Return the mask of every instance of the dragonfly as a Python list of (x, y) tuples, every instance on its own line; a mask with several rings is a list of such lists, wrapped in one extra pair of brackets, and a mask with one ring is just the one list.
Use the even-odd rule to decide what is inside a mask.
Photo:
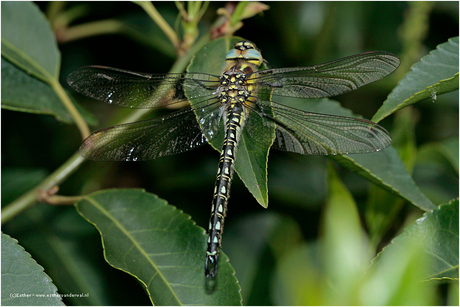
[(385, 77), (398, 68), (400, 61), (395, 55), (384, 51), (376, 51), (359, 54), (317, 65), (302, 67), (260, 69), (265, 60), (254, 44), (248, 41), (240, 41), (227, 53), (221, 75), (196, 72), (149, 74), (102, 66), (87, 66), (76, 69), (67, 78), (68, 84), (79, 93), (113, 105), (129, 108), (152, 108), (167, 107), (177, 103), (190, 102), (188, 107), (165, 116), (115, 126), (96, 131), (83, 141), (79, 151), (84, 158), (97, 161), (145, 161), (188, 151), (221, 138), (219, 163), (212, 201), (205, 261), (205, 275), (209, 280), (216, 277), (223, 230), (237, 151), (243, 130), (256, 142), (266, 137), (267, 131), (271, 131), (271, 148), (307, 155), (334, 155), (377, 152), (391, 145), (391, 136), (382, 126), (364, 119), (306, 112), (274, 102), (272, 97), (317, 98), (330, 97), (348, 92)]

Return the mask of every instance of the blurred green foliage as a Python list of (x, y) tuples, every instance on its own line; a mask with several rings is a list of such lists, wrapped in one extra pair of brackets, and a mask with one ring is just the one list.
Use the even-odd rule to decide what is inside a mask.
[[(322, 157), (309, 157), (270, 150), (268, 169), (269, 206), (266, 212), (235, 175), (222, 247), (236, 272), (245, 305), (416, 305), (441, 304), (458, 305), (458, 203), (452, 200), (458, 197), (458, 91), (437, 95), (406, 107), (380, 122), (393, 135), (393, 144), (422, 193), (435, 205), (445, 205), (427, 213), (415, 224), (424, 212), (393, 193), (389, 193), (349, 170)], [(386, 50), (398, 55), (402, 61), (401, 67), (390, 77), (334, 99), (364, 118), (372, 118), (394, 87), (422, 57), (458, 34), (458, 2), (283, 2), (268, 2), (269, 9), (255, 15), (261, 8), (245, 5), (224, 29), (225, 18), (215, 12), (226, 3), (212, 2), (201, 11), (198, 4), (185, 3), (183, 7), (172, 2), (154, 2), (159, 14), (183, 40), (184, 45), (175, 45), (142, 7), (131, 2), (41, 2), (35, 3), (45, 15), (55, 36), (60, 53), (59, 71), (54, 75), (71, 96), (100, 121), (91, 130), (110, 126), (131, 115), (132, 111), (108, 106), (71, 93), (65, 82), (66, 76), (77, 67), (94, 64), (152, 73), (166, 72), (188, 65), (179, 61), (193, 55), (194, 48), (214, 34), (237, 29), (236, 35), (254, 42), (272, 67), (284, 67), (312, 65), (371, 50)], [(144, 305), (152, 302), (133, 277), (114, 269), (104, 261), (99, 233), (70, 206), (50, 206), (32, 201), (33, 207), (22, 211), (2, 225), (2, 231), (17, 240), (45, 270), (61, 293), (90, 293), (89, 298), (65, 298), (64, 303), (74, 305)], [(88, 162), (71, 172), (60, 184), (59, 195), (78, 196), (107, 188), (141, 188), (160, 197), (192, 217), (199, 226), (207, 227), (218, 154), (208, 145), (193, 151), (153, 161), (136, 163)], [(2, 115), (2, 208), (44, 181), (46, 176), (63, 167), (81, 144), (81, 135), (77, 128), (48, 115), (39, 115), (2, 108)], [(456, 235), (443, 242), (457, 257), (451, 260), (451, 275), (441, 276), (419, 269), (431, 267), (420, 242), (400, 241), (378, 256), (379, 264), (371, 263), (372, 259), (400, 233), (433, 236), (420, 234), (414, 225), (435, 219), (441, 221), (440, 228), (456, 225)], [(7, 51), (2, 30), (2, 107), (4, 103), (5, 72), (12, 64), (4, 58)], [(46, 99), (44, 92), (33, 87), (23, 94), (31, 101), (31, 93), (37, 94), (37, 104)], [(191, 15), (187, 22), (177, 14), (179, 9)], [(53, 82), (29, 70), (25, 71), (44, 82)], [(2, 29), (8, 27), (6, 20), (2, 1)], [(449, 253), (440, 248), (432, 251), (444, 254)], [(34, 48), (44, 42), (30, 42)]]

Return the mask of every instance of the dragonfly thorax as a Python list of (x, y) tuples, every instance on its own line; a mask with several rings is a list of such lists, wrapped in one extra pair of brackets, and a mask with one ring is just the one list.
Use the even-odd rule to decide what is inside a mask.
[(252, 73), (252, 69), (247, 65), (242, 64), (240, 65), (236, 65), (224, 72), (220, 78), (219, 101), (224, 105), (233, 105), (237, 103), (244, 104), (250, 98), (255, 90), (255, 85), (248, 83), (248, 78), (246, 73), (247, 67)]

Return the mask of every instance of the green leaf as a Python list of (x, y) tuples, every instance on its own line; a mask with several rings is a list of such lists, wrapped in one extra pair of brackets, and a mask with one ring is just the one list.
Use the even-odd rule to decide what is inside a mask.
[(158, 305), (232, 305), (241, 304), (240, 288), (231, 267), (225, 254), (221, 253), (216, 285), (206, 280), (204, 273), (204, 259), (206, 247), (206, 238), (205, 231), (194, 223), (189, 216), (183, 213), (156, 196), (140, 190), (106, 190), (89, 195), (76, 204), (78, 212), (98, 229), (101, 234), (104, 248), (104, 256), (109, 264), (136, 277), (145, 288), (153, 304)]
[(375, 266), (385, 254), (392, 253), (399, 248), (403, 248), (409, 244), (409, 241), (422, 243), (422, 252), (428, 260), (429, 267), (420, 268), (424, 273), (424, 280), (441, 279), (454, 279), (458, 280), (459, 276), (459, 201), (457, 199), (445, 204), (441, 205), (436, 209), (430, 212), (425, 213), (423, 217), (419, 219), (405, 229), (403, 233), (394, 239), (391, 244), (384, 248), (382, 252), (374, 260)]
[[(264, 127), (262, 123), (254, 120), (255, 124), (262, 128), (254, 128), (265, 133), (256, 143), (246, 132), (244, 128), (238, 148), (236, 156), (235, 169), (238, 174), (248, 189), (259, 203), (266, 208), (268, 204), (267, 172), (268, 154), (269, 149), (274, 138), (274, 132)], [(243, 39), (234, 36), (232, 39), (222, 38), (213, 41), (205, 46), (192, 60), (187, 70), (190, 72), (201, 72), (221, 76), (225, 61), (225, 56), (235, 43)], [(222, 146), (224, 134), (223, 131), (219, 135), (210, 142), (213, 148), (220, 152)], [(191, 102), (192, 106), (194, 102), (192, 98)]]
[[(119, 285), (120, 281), (113, 281), (114, 270), (104, 262), (99, 234), (90, 224), (79, 215), (73, 206), (52, 206), (41, 203), (35, 205), (6, 224), (4, 230), (16, 237), (19, 242), (32, 254), (53, 280), (61, 295), (65, 295), (65, 302), (71, 305), (88, 306), (112, 305), (118, 302), (120, 306), (133, 301), (133, 299), (129, 300), (124, 297), (121, 292), (118, 296), (112, 295), (126, 289), (131, 289), (132, 285)], [(136, 298), (135, 305), (139, 305), (139, 301), (147, 304), (149, 299)], [(82, 296), (72, 296), (68, 294), (85, 294)], [(138, 292), (143, 293), (142, 289)]]
[(362, 280), (362, 285), (357, 293), (360, 300), (356, 305), (398, 306), (421, 306), (436, 305), (436, 297), (435, 293), (437, 285), (435, 283), (421, 282), (425, 276), (423, 270), (427, 265), (427, 260), (423, 251), (423, 242), (416, 240), (406, 240), (405, 244), (396, 246), (389, 252), (382, 253), (378, 262), (374, 262), (367, 270)]
[(448, 285), (447, 301), (446, 304), (448, 306), (459, 306), (459, 282), (457, 281), (458, 282), (453, 282)]
[(30, 74), (46, 82), (58, 79), (60, 60), (60, 55), (55, 38), (50, 26), (43, 13), (39, 10), (38, 6), (30, 2), (5, 1), (1, 3), (1, 21), (2, 33), (1, 52), (4, 57)]
[[(1, 71), (2, 79), (1, 97), (2, 101), (2, 108), (17, 111), (40, 114), (53, 115), (59, 120), (66, 123), (72, 123), (73, 119), (64, 107), (61, 102), (52, 89), (48, 84), (43, 82), (28, 74), (2, 57), (1, 62), (2, 67)], [(97, 123), (97, 119), (78, 104), (74, 103), (80, 113), (88, 124), (94, 125)]]
[[(44, 15), (33, 2), (20, 2), (8, 1), (2, 3), (2, 18), (1, 22), (2, 28), (2, 82), (2, 108), (18, 111), (42, 114), (52, 114), (59, 120), (69, 123), (73, 122), (72, 118), (64, 108), (53, 89), (39, 81), (40, 80), (48, 84), (60, 87), (58, 83), (60, 64), (60, 55), (54, 34)], [(76, 104), (77, 109), (88, 123), (95, 124), (96, 119)]]
[(64, 306), (56, 288), (47, 274), (43, 273), (43, 269), (17, 242), (18, 241), (3, 233), (1, 235), (1, 247), (2, 255), (1, 260), (2, 276), (1, 291), (2, 295), (1, 302), (2, 306), (32, 306), (57, 305)]
[(436, 207), (420, 190), (412, 178), (393, 146), (378, 152), (370, 154), (333, 156), (332, 159), (362, 176), (371, 182), (392, 193), (395, 193), (421, 209), (427, 211)]
[(459, 71), (459, 37), (449, 39), (449, 41), (440, 45), (436, 49), (426, 56), (413, 66), (411, 71), (404, 77), (394, 89), (382, 106), (373, 117), (372, 121), (378, 122), (396, 111), (409, 105), (430, 97), (434, 102), (438, 95), (459, 89), (459, 79), (458, 75)]
[(368, 246), (366, 236), (361, 226), (359, 214), (357, 206), (351, 194), (340, 180), (331, 162), (328, 162), (328, 180), (329, 188), (324, 220), (324, 244), (323, 248), (324, 258), (324, 263), (326, 274), (326, 280), (330, 280), (331, 286), (334, 290), (334, 296), (330, 295), (326, 296), (326, 305), (335, 305), (339, 303), (346, 305), (354, 305), (354, 293), (353, 289), (361, 278), (367, 263), (372, 259)]
[[(364, 233), (360, 225), (360, 219), (358, 209), (355, 201), (351, 193), (341, 181), (331, 162), (328, 162), (328, 194), (324, 222), (325, 249), (329, 252), (326, 252), (330, 277), (337, 282), (345, 282), (344, 278), (354, 274), (353, 270), (360, 267), (364, 260), (359, 257), (365, 257), (364, 253), (353, 254), (361, 250), (360, 245), (363, 243)], [(349, 261), (345, 265), (339, 261)], [(338, 225), (337, 221), (342, 221)]]
[[(326, 305), (328, 289), (331, 289), (330, 284), (326, 287), (324, 282), (325, 277), (322, 264), (324, 254), (322, 254), (320, 246), (315, 241), (310, 243), (301, 245), (289, 251), (278, 263), (272, 282), (273, 286), (271, 295), (276, 305), (283, 306), (308, 306), (306, 305), (317, 306)], [(329, 297), (329, 301), (333, 299)]]

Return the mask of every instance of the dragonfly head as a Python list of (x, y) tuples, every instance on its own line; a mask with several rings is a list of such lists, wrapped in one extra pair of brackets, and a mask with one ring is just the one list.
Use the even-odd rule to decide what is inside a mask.
[(241, 59), (245, 60), (257, 66), (261, 66), (263, 62), (263, 58), (260, 52), (256, 49), (254, 44), (250, 42), (246, 41), (241, 41), (236, 43), (233, 49), (228, 52), (226, 56), (226, 61), (233, 61)]

